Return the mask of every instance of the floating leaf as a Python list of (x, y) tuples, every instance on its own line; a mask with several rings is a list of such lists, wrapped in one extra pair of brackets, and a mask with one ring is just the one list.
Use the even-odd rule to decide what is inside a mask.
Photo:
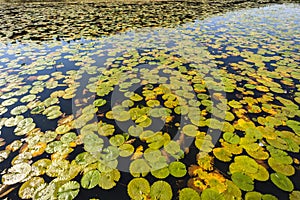
[(98, 137), (97, 135), (93, 133), (88, 133), (90, 134), (85, 135), (83, 139), (84, 147), (85, 150), (89, 152), (100, 152), (102, 150), (103, 146), (103, 139)]
[(132, 162), (131, 163), (129, 169), (131, 174), (135, 177), (139, 177), (140, 175), (145, 176), (150, 172), (150, 168), (146, 161), (143, 159), (137, 159)]
[(47, 168), (51, 165), (51, 161), (50, 159), (42, 158), (44, 159), (40, 159), (33, 163), (32, 166), (32, 170), (36, 176), (42, 175), (46, 173)]
[(217, 159), (221, 160), (222, 161), (227, 162), (231, 161), (232, 154), (226, 149), (224, 148), (215, 148), (214, 147), (213, 152)]
[(186, 134), (188, 136), (195, 137), (198, 132), (198, 127), (194, 125), (190, 124), (186, 125), (185, 125), (182, 130), (184, 134)]
[(59, 188), (57, 194), (59, 200), (71, 200), (75, 198), (78, 194), (79, 192), (80, 184), (78, 182), (74, 181), (70, 181), (64, 184), (60, 187)]
[(110, 143), (112, 144), (110, 145), (117, 146), (121, 146), (125, 141), (125, 139), (123, 135), (118, 134), (114, 136), (109, 139)]
[(241, 199), (242, 193), (238, 186), (237, 186), (231, 181), (227, 179), (226, 178), (226, 182), (225, 182), (227, 186), (227, 189), (222, 193), (225, 199), (228, 200), (237, 199)]
[(260, 200), (262, 198), (262, 194), (258, 192), (253, 191), (251, 192), (247, 192), (245, 196), (245, 200), (258, 200), (259, 199)]
[(100, 172), (97, 170), (92, 170), (84, 174), (82, 178), (81, 179), (81, 186), (86, 189), (91, 189), (95, 187), (97, 185), (98, 185), (100, 177)]
[(201, 195), (201, 199), (204, 200), (224, 200), (224, 198), (220, 193), (213, 189), (208, 188), (210, 189), (206, 189), (202, 191)]
[(128, 130), (128, 133), (132, 136), (137, 137), (143, 132), (143, 128), (141, 126), (137, 125), (138, 126), (130, 126)]
[(106, 100), (104, 99), (98, 99), (94, 101), (93, 104), (98, 107), (100, 107), (106, 104)]
[(276, 186), (282, 190), (290, 192), (294, 189), (294, 186), (290, 179), (284, 175), (280, 173), (272, 173), (270, 176), (271, 180)]
[(171, 200), (172, 198), (172, 189), (170, 185), (167, 182), (163, 181), (157, 181), (151, 185), (150, 191), (150, 195), (151, 199), (164, 200)]
[(134, 149), (133, 145), (129, 144), (122, 144), (119, 148), (120, 153), (119, 151), (119, 153), (121, 157), (127, 157), (131, 155), (132, 153), (133, 155)]
[(150, 185), (148, 181), (146, 179), (142, 178), (133, 178), (129, 183), (127, 187), (127, 191), (129, 195), (132, 199), (137, 200), (144, 199), (144, 197), (148, 195), (150, 192)]
[(274, 159), (276, 158), (271, 157), (268, 159), (268, 163), (271, 168), (276, 172), (280, 173), (286, 176), (290, 176), (294, 174), (295, 172), (295, 168), (291, 165), (282, 163), (278, 160)]
[(231, 176), (233, 182), (241, 189), (245, 191), (252, 191), (254, 188), (254, 183), (252, 179), (248, 176), (240, 172), (236, 172), (232, 174), (232, 178)]
[(236, 134), (228, 132), (225, 132), (223, 135), (224, 140), (232, 144), (238, 144), (240, 140), (240, 137)]
[(29, 164), (25, 163), (21, 163), (17, 164), (8, 169), (8, 172), (3, 175), (2, 178), (2, 183), (8, 185), (12, 185), (23, 181), (31, 171), (31, 167)]
[(174, 161), (176, 162), (172, 162), (169, 166), (169, 170), (171, 175), (175, 177), (181, 177), (185, 176), (186, 172), (187, 172), (186, 167), (182, 162)]
[(295, 191), (291, 191), (293, 192), (289, 194), (289, 199), (292, 200), (296, 200), (300, 199), (300, 191), (299, 191), (293, 190)]
[(44, 179), (40, 177), (34, 177), (29, 180), (23, 183), (20, 188), (18, 193), (20, 198), (24, 199), (28, 199), (32, 198), (33, 193), (38, 187), (44, 183)]
[(179, 200), (200, 200), (200, 197), (198, 193), (194, 190), (190, 188), (185, 188), (181, 190), (180, 189), (179, 196)]
[(163, 179), (169, 176), (169, 168), (167, 167), (162, 167), (164, 168), (157, 169), (153, 171), (151, 171), (151, 174), (155, 177), (161, 179)]

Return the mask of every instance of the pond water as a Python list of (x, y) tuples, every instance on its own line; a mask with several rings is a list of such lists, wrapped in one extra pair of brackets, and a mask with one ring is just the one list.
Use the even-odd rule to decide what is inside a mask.
[[(102, 6), (108, 12), (118, 12), (122, 19), (109, 15), (99, 30), (99, 15), (92, 14), (100, 5), (89, 5), (84, 13), (81, 6), (78, 12), (55, 13), (55, 8), (40, 17), (32, 12), (43, 7), (39, 4), (24, 7), (24, 26), (16, 26), (22, 8), (12, 5), (2, 9), (7, 22), (2, 27), (0, 49), (0, 154), (1, 186), (0, 197), (10, 199), (160, 199), (287, 199), (300, 199), (299, 165), (300, 125), (300, 4), (276, 4), (255, 8), (245, 8), (218, 14), (211, 12), (202, 16), (196, 9), (184, 11), (175, 3), (166, 18), (155, 16), (155, 11), (163, 13), (165, 5), (161, 3), (152, 13), (147, 4), (141, 7), (148, 12), (142, 16), (124, 7)], [(119, 27), (127, 27), (116, 30), (109, 28), (109, 24)], [(32, 23), (37, 23), (34, 29), (28, 26), (28, 19)], [(178, 11), (177, 15), (170, 16), (172, 9)], [(138, 26), (130, 28), (136, 18)], [(57, 9), (65, 8), (60, 4), (55, 4)], [(82, 12), (83, 16), (81, 22), (77, 14)], [(78, 23), (71, 25), (76, 19)]]

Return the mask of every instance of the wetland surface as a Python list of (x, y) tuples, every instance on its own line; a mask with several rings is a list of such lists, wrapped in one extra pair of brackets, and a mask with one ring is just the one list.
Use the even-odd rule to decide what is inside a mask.
[(0, 4), (0, 57), (0, 142), (1, 198), (14, 199), (153, 199), (208, 200), (261, 199), (265, 200), (300, 199), (299, 145), (300, 141), (300, 4), (292, 3), (259, 5), (252, 3), (225, 5), (221, 3), (212, 5), (187, 2), (158, 2), (151, 4), (68, 4), (60, 3)]

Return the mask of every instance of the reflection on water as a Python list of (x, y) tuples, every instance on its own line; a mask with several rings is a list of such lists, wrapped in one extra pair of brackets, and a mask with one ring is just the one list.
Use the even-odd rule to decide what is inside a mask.
[[(119, 164), (117, 168), (121, 173), (121, 179), (107, 180), (112, 186), (116, 183), (115, 189), (106, 191), (101, 180), (98, 187), (91, 190), (73, 189), (78, 193), (77, 199), (95, 198), (108, 199), (128, 199), (127, 188), (128, 183), (137, 172), (128, 167), (134, 165), (122, 147), (126, 142), (116, 145), (110, 138), (117, 136), (127, 141), (127, 147), (134, 149), (136, 160), (139, 156), (137, 149), (141, 145), (144, 151), (150, 146), (159, 149), (164, 146), (161, 164), (178, 159), (188, 168), (192, 165), (200, 165), (197, 169), (208, 175), (187, 174), (178, 178), (173, 174), (163, 179), (172, 185), (173, 197), (178, 196), (178, 190), (188, 185), (198, 191), (208, 188), (212, 188), (223, 196), (233, 195), (240, 196), (252, 190), (266, 194), (272, 194), (281, 199), (287, 199), (290, 191), (299, 190), (299, 145), (300, 64), (300, 4), (284, 4), (252, 9), (246, 9), (212, 16), (205, 19), (197, 19), (193, 22), (184, 23), (173, 28), (142, 28), (100, 38), (80, 39), (72, 41), (54, 40), (39, 42), (30, 41), (19, 43), (0, 44), (0, 115), (1, 136), (7, 144), (1, 147), (1, 169), (9, 168), (12, 161), (31, 164), (43, 158), (61, 156), (63, 161), (54, 163), (62, 168), (61, 173), (53, 175), (54, 164), (49, 164), (45, 174), (28, 173), (28, 180), (33, 176), (41, 176), (48, 183), (57, 176), (61, 178), (78, 166), (95, 171), (94, 161), (81, 165), (61, 164), (66, 161), (79, 160), (77, 154), (83, 152), (96, 153), (87, 147), (91, 143), (78, 141), (88, 134), (93, 135), (94, 122), (100, 124), (98, 128), (105, 131), (98, 133), (104, 142), (104, 149), (98, 157), (107, 162), (107, 153), (116, 154), (112, 149), (117, 149), (117, 158), (108, 160), (111, 168), (113, 161)], [(151, 127), (162, 127), (162, 133), (156, 133), (156, 139), (130, 131), (130, 127), (123, 124), (129, 120), (133, 123), (151, 131)], [(16, 140), (28, 145), (21, 150), (30, 154), (28, 159), (15, 158), (18, 154), (11, 150), (10, 155), (5, 156), (5, 146)], [(201, 163), (201, 158), (195, 158), (199, 150), (213, 156), (215, 164), (206, 169)], [(3, 184), (24, 182), (26, 177), (17, 177), (11, 172), (4, 175)], [(153, 172), (146, 178), (151, 184), (163, 174), (155, 174), (153, 163), (145, 158), (148, 171)], [(179, 150), (171, 150), (166, 147), (171, 138), (180, 144)], [(61, 123), (56, 120), (75, 114), (75, 119), (70, 123)], [(48, 186), (35, 191), (35, 197), (52, 190)], [(79, 172), (62, 183), (72, 180), (82, 181), (82, 176)], [(255, 174), (244, 167), (247, 162), (253, 162)], [(78, 136), (60, 139), (70, 131), (75, 132)], [(285, 183), (276, 180), (277, 173), (283, 174)], [(50, 139), (45, 139), (46, 133), (50, 135), (49, 131), (54, 134), (60, 134)], [(278, 154), (288, 159), (295, 160), (289, 163), (284, 163)], [(18, 199), (16, 192), (9, 194), (10, 199)], [(71, 142), (73, 146), (63, 145), (64, 140)], [(97, 108), (95, 112), (89, 106), (94, 103)], [(236, 189), (234, 194), (228, 192), (230, 187)], [(225, 179), (232, 180), (235, 186), (230, 185)], [(217, 186), (210, 180), (217, 177)], [(245, 163), (239, 163), (238, 157)], [(69, 34), (72, 30), (65, 29)], [(200, 181), (204, 186), (197, 185)], [(9, 179), (20, 180), (15, 182)], [(177, 184), (182, 180), (183, 184)]]

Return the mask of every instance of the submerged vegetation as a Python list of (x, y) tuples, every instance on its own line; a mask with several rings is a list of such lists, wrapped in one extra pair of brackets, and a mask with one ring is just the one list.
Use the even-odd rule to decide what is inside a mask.
[[(217, 14), (224, 4), (207, 5), (208, 11), (199, 12), (199, 5), (191, 3), (165, 3), (152, 4), (129, 4), (120, 7), (115, 5), (98, 6), (93, 4), (88, 6), (68, 4), (27, 4), (24, 8), (15, 3), (1, 8), (1, 17), (7, 23), (1, 23), (0, 66), (0, 156), (1, 182), (0, 197), (10, 199), (103, 199), (166, 200), (177, 199), (181, 200), (284, 199), (296, 200), (300, 198), (299, 166), (300, 122), (300, 53), (300, 4), (271, 5), (260, 8), (250, 8)], [(236, 7), (256, 5), (250, 3)], [(183, 5), (190, 5), (189, 9), (184, 9)], [(95, 12), (101, 8), (103, 12)]]

